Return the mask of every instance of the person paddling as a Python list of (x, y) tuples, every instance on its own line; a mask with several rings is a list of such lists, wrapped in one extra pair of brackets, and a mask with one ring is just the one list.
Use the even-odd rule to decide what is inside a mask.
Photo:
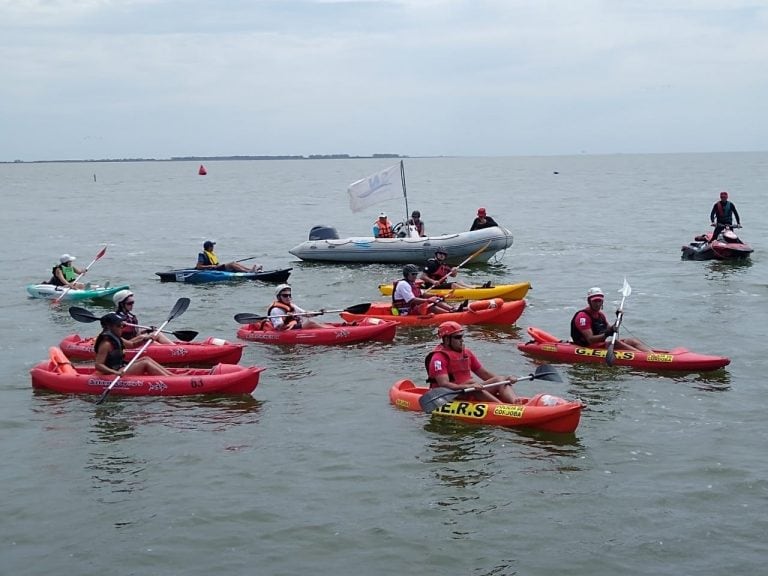
[[(112, 312), (107, 314), (100, 319), (103, 330), (97, 337), (94, 345), (95, 353), (95, 371), (101, 374), (121, 375), (128, 374), (169, 375), (172, 373), (149, 357), (141, 357), (134, 361), (128, 370), (124, 370), (126, 363), (124, 357), (124, 342), (121, 335), (124, 323), (123, 319), (116, 313)], [(152, 334), (143, 334), (136, 337), (144, 342), (154, 338)]]
[[(616, 330), (616, 324), (609, 325), (606, 316), (602, 311), (604, 300), (604, 293), (598, 286), (588, 289), (587, 296), (588, 306), (575, 314), (571, 321), (570, 332), (572, 341), (577, 345), (598, 348), (606, 347), (606, 342)], [(633, 351), (644, 351), (649, 352), (653, 350), (637, 339), (632, 338), (616, 339), (615, 348)]]
[(427, 261), (420, 278), (424, 285), (429, 289), (433, 288), (438, 289), (465, 288), (472, 287), (459, 281), (449, 281), (448, 278), (455, 278), (458, 272), (458, 268), (449, 266), (446, 261), (448, 254), (446, 249), (442, 247), (435, 248), (434, 257)]
[(430, 297), (423, 295), (421, 289), (416, 284), (419, 268), (413, 264), (408, 264), (403, 267), (403, 278), (393, 282), (392, 305), (393, 314), (399, 315), (436, 313), (437, 314), (458, 311), (435, 296)]
[[(268, 308), (267, 315), (273, 328), (278, 331), (283, 330), (311, 329), (324, 328), (332, 328), (330, 325), (314, 321), (307, 317), (299, 315), (307, 312), (292, 302), (292, 287), (288, 284), (281, 284), (276, 288), (275, 293), (276, 299)], [(326, 310), (320, 309), (317, 314), (323, 314)]]
[(59, 260), (59, 264), (52, 268), (52, 275), (46, 284), (51, 284), (55, 286), (65, 286), (71, 289), (82, 289), (86, 286), (79, 282), (74, 281), (86, 271), (76, 267), (73, 263), (76, 257), (68, 254), (63, 254)]
[(195, 268), (199, 270), (211, 270), (235, 272), (257, 272), (262, 270), (262, 266), (257, 264), (250, 268), (237, 262), (220, 263), (217, 256), (214, 251), (215, 241), (208, 240), (203, 243), (203, 252), (199, 252), (197, 263)]
[[(137, 325), (139, 324), (138, 319), (133, 312), (135, 301), (134, 293), (129, 290), (125, 289), (117, 292), (113, 297), (113, 301), (117, 308), (115, 311), (123, 320), (124, 324), (121, 335), (127, 347), (134, 347), (140, 345), (144, 340), (137, 338), (137, 336), (153, 332), (153, 329), (145, 329), (140, 331)], [(174, 344), (174, 342), (160, 332), (155, 340), (158, 344)]]

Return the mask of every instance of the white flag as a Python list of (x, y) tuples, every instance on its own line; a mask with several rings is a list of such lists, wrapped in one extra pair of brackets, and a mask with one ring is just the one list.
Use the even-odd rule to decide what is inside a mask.
[(375, 204), (384, 200), (397, 198), (404, 195), (400, 174), (400, 165), (397, 164), (366, 178), (357, 181), (349, 185), (348, 190), (350, 207), (353, 212), (357, 212), (368, 206)]

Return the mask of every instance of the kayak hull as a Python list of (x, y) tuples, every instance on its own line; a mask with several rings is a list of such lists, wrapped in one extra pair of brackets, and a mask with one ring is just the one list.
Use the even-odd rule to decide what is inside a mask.
[[(650, 352), (639, 352), (615, 349), (615, 365), (653, 371), (699, 372), (721, 369), (731, 363), (728, 357), (706, 355), (692, 352), (684, 348), (677, 348), (669, 350), (654, 350)], [(599, 347), (583, 347), (570, 342), (563, 342), (539, 329), (529, 327), (528, 332), (533, 339), (528, 342), (518, 344), (518, 350), (535, 357), (557, 362), (578, 363), (594, 363), (605, 364), (607, 349)]]
[[(558, 433), (573, 433), (579, 425), (583, 404), (578, 401), (570, 401), (548, 394), (539, 394), (529, 398), (521, 397), (520, 404), (508, 404), (500, 402), (481, 402), (458, 399), (443, 406), (432, 412), (433, 416), (445, 417), (468, 423), (512, 427), (523, 427)], [(417, 387), (411, 380), (405, 379), (397, 382), (390, 388), (389, 397), (391, 404), (399, 408), (412, 411), (422, 411), (418, 400), (430, 389), (425, 387)]]
[(65, 287), (56, 286), (49, 284), (26, 285), (27, 293), (33, 298), (49, 299), (53, 300), (62, 296), (61, 301), (68, 302), (99, 299), (109, 299), (117, 292), (121, 290), (128, 289), (129, 285), (123, 285), (106, 288), (95, 287), (81, 290), (73, 289), (66, 291)]
[(283, 283), (287, 281), (292, 268), (279, 269), (267, 271), (251, 272), (235, 272), (212, 270), (197, 270), (193, 268), (189, 269), (180, 269), (158, 272), (154, 273), (159, 277), (161, 282), (180, 282), (194, 284), (207, 283), (226, 282), (244, 280), (257, 280), (265, 282)]
[[(212, 366), (219, 363), (230, 364), (236, 364), (240, 361), (245, 345), (211, 337), (199, 342), (185, 342), (177, 341), (172, 344), (164, 344), (152, 343), (143, 354), (164, 365), (183, 365)], [(95, 356), (94, 346), (95, 338), (83, 338), (78, 335), (74, 334), (64, 338), (59, 345), (64, 354), (72, 360), (83, 361), (93, 361)], [(130, 361), (139, 349), (126, 349), (124, 356), (126, 361)]]
[(457, 264), (474, 253), (480, 251), (472, 261), (476, 263), (488, 262), (497, 252), (504, 250), (512, 245), (513, 237), (510, 231), (502, 227), (493, 227), (480, 230), (426, 237), (383, 238), (365, 237), (331, 238), (305, 241), (288, 251), (304, 261), (371, 263), (408, 263), (425, 261), (433, 256), (435, 247), (443, 246), (448, 252), (448, 263)]
[(248, 341), (272, 344), (289, 345), (301, 344), (306, 345), (335, 345), (370, 341), (391, 342), (395, 337), (397, 326), (397, 322), (380, 320), (376, 318), (366, 318), (358, 324), (332, 323), (333, 328), (288, 330), (279, 331), (271, 329), (265, 329), (267, 322), (246, 325), (238, 330), (237, 337)]
[(464, 325), (483, 324), (506, 325), (514, 324), (520, 317), (526, 305), (525, 300), (505, 302), (501, 298), (471, 302), (466, 311), (436, 314), (416, 315), (392, 315), (391, 303), (387, 302), (373, 303), (366, 314), (354, 314), (347, 312), (340, 313), (343, 319), (349, 322), (362, 320), (366, 318), (378, 318), (382, 320), (392, 320), (404, 326), (432, 326), (447, 321), (452, 320)]
[[(218, 364), (212, 368), (189, 369), (169, 368), (174, 374), (167, 376), (139, 375), (125, 375), (110, 391), (111, 395), (140, 396), (232, 395), (251, 394), (258, 385), (260, 373), (266, 368), (254, 366), (246, 367), (230, 364)], [(33, 388), (67, 394), (102, 394), (116, 376), (97, 374), (92, 366), (72, 366), (61, 350), (54, 347), (51, 351), (51, 358), (36, 365), (30, 371)]]
[[(473, 300), (486, 300), (494, 298), (500, 298), (506, 301), (512, 301), (521, 300), (525, 297), (532, 285), (528, 282), (500, 285), (489, 288), (475, 287), (471, 288), (441, 289), (430, 289), (427, 295), (442, 297), (446, 300), (451, 301), (462, 301), (466, 299)], [(393, 291), (392, 283), (379, 285), (379, 289), (382, 295), (387, 296), (391, 296)]]

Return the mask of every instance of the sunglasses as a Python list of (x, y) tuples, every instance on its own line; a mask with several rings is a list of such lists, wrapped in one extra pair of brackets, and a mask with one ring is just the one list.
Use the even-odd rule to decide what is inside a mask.
[(460, 335), (451, 335), (450, 338), (457, 340), (462, 340), (464, 336), (463, 334), (458, 334)]
[(292, 297), (292, 294), (290, 293), (282, 293), (281, 292), (280, 297)]
[(124, 303), (127, 305), (132, 305), (136, 302), (132, 301), (125, 301)]

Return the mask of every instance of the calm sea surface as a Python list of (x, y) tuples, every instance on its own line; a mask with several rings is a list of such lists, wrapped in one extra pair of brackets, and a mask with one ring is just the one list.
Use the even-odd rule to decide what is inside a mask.
[[(303, 308), (337, 308), (379, 299), (376, 285), (399, 276), (398, 266), (303, 264), (287, 253), (317, 224), (336, 226), (342, 236), (366, 234), (380, 208), (398, 217), (405, 209), (395, 200), (352, 215), (346, 201), (346, 185), (392, 164), (386, 160), (207, 162), (208, 177), (197, 176), (197, 163), (97, 163), (0, 165), (3, 206), (0, 218), (4, 238), (0, 338), (0, 482), (0, 563), (3, 574), (151, 575), (440, 574), (474, 575), (763, 574), (768, 553), (768, 441), (765, 344), (768, 304), (766, 181), (768, 153), (747, 154), (405, 160), (410, 209), (421, 209), (429, 233), (467, 230), (479, 205), (514, 232), (516, 242), (497, 263), (467, 269), (463, 275), (477, 281), (532, 282), (529, 305), (516, 328), (468, 328), (468, 343), (491, 371), (526, 374), (536, 365), (515, 349), (531, 324), (566, 338), (570, 319), (593, 284), (604, 288), (612, 311), (625, 275), (632, 287), (623, 332), (661, 348), (680, 346), (733, 359), (728, 369), (712, 373), (663, 375), (595, 366), (557, 365), (566, 382), (521, 382), (519, 393), (545, 391), (586, 401), (580, 427), (572, 437), (459, 425), (393, 409), (386, 391), (398, 378), (424, 379), (423, 357), (436, 341), (431, 330), (402, 331), (393, 343), (334, 348), (281, 348), (249, 343), (242, 362), (267, 366), (253, 397), (202, 399), (113, 399), (98, 409), (90, 398), (33, 393), (28, 370), (68, 333), (96, 334), (96, 325), (77, 324), (61, 309), (27, 297), (23, 286), (43, 280), (61, 253), (75, 254), (84, 267), (105, 242), (108, 254), (89, 271), (90, 280), (129, 284), (136, 293), (136, 310), (143, 323), (159, 325), (181, 295), (192, 299), (191, 307), (170, 326), (234, 340), (236, 312), (264, 312), (275, 286), (253, 283), (213, 286), (160, 284), (153, 272), (193, 264), (203, 239), (214, 238), (224, 260), (254, 256), (267, 268), (291, 266), (294, 298)], [(681, 262), (679, 247), (708, 228), (708, 213), (720, 190), (729, 190), (745, 224), (742, 237), (756, 248), (751, 263)]]

